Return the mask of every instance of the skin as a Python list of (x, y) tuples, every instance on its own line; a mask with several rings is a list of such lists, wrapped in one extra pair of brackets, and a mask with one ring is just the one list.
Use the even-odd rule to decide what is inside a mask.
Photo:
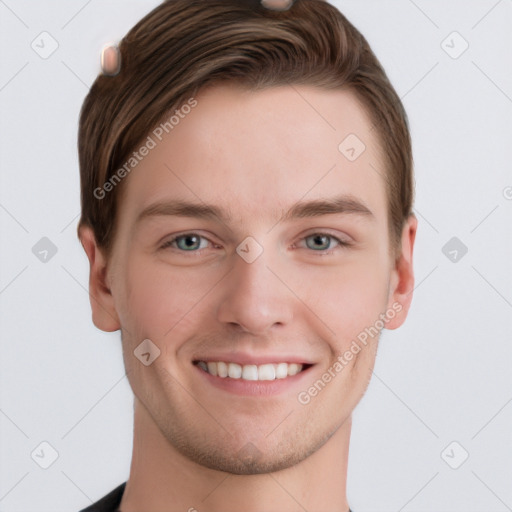
[[(377, 353), (378, 336), (374, 336), (307, 405), (298, 402), (297, 395), (318, 380), (365, 328), (375, 325), (380, 315), (399, 303), (402, 310), (386, 323), (387, 330), (401, 326), (407, 316), (414, 286), (412, 259), (417, 220), (411, 215), (403, 229), (399, 259), (391, 258), (385, 182), (376, 170), (384, 166), (375, 131), (353, 94), (346, 91), (327, 91), (308, 86), (277, 87), (255, 92), (224, 83), (199, 91), (196, 107), (142, 160), (126, 179), (113, 252), (107, 261), (89, 228), (82, 228), (81, 240), (90, 262), (90, 293), (94, 325), (105, 331), (121, 330), (125, 368), (136, 399), (132, 467), (121, 505), (122, 512), (185, 510), (195, 509), (200, 512), (347, 511), (346, 480), (352, 412), (367, 388)], [(238, 396), (211, 386), (191, 363), (197, 355), (223, 351), (253, 354), (296, 354), (314, 363), (306, 383), (274, 396)], [(353, 195), (373, 212), (373, 216), (344, 213), (281, 221), (282, 214), (298, 201), (330, 198), (341, 193)], [(230, 221), (159, 215), (136, 224), (136, 216), (153, 201), (174, 199), (211, 203), (230, 211)], [(349, 133), (357, 134), (367, 149), (352, 163), (337, 148)], [(235, 248), (249, 235), (261, 245), (263, 253), (250, 264), (240, 257)], [(148, 367), (132, 354), (143, 339), (149, 339), (162, 351)], [(191, 233), (205, 237), (181, 242), (161, 248), (173, 235)], [(315, 233), (326, 233), (352, 244), (344, 247), (331, 238), (317, 240)]]

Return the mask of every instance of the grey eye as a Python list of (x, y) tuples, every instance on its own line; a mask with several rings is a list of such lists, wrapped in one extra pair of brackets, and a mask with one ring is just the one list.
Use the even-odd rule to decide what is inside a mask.
[[(176, 237), (175, 241), (179, 249), (185, 250), (185, 251), (197, 249), (199, 248), (201, 237), (193, 234), (187, 234)], [(181, 241), (185, 243), (180, 244)]]
[[(316, 250), (316, 249), (323, 250), (330, 248), (330, 242), (334, 237), (329, 235), (319, 234), (316, 234), (305, 237), (306, 245), (310, 248)], [(313, 240), (313, 244), (307, 243), (308, 239)]]

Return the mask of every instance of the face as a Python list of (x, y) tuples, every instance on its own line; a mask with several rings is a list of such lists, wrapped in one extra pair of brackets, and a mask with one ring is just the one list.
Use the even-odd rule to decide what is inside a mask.
[[(409, 260), (401, 270), (390, 257), (386, 188), (382, 175), (383, 160), (373, 128), (352, 93), (344, 91), (325, 91), (308, 86), (280, 87), (254, 92), (228, 85), (217, 85), (196, 95), (197, 104), (162, 138), (150, 134), (156, 144), (125, 179), (116, 238), (106, 278), (109, 291), (92, 301), (95, 324), (106, 331), (121, 328), (124, 360), (132, 389), (168, 442), (189, 459), (208, 467), (242, 475), (275, 471), (297, 464), (320, 448), (348, 418), (368, 386), (383, 322), (391, 329), (403, 323), (410, 300)], [(403, 250), (411, 257), (415, 231), (409, 225)], [(145, 365), (133, 353), (146, 352), (145, 361)]]

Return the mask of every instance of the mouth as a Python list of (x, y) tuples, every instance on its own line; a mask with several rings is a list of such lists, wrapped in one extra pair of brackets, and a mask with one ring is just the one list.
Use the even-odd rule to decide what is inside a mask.
[(241, 364), (225, 361), (210, 361), (194, 360), (193, 364), (209, 375), (222, 379), (246, 381), (267, 381), (285, 380), (291, 378), (308, 370), (314, 364), (305, 363), (285, 362), (267, 363), (258, 365), (256, 364)]

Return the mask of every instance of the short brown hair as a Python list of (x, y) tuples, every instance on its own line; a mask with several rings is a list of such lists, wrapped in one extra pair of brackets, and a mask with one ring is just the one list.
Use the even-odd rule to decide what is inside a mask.
[(405, 221), (412, 213), (414, 191), (413, 180), (413, 161), (407, 115), (399, 97), (365, 38), (335, 7), (323, 0), (296, 0), (288, 10), (281, 11), (264, 8), (258, 0), (166, 0), (137, 23), (120, 42), (121, 68), (116, 76), (98, 75), (85, 99), (80, 114), (78, 142), (81, 188), (81, 216), (78, 226), (91, 226), (99, 247), (110, 256), (116, 229), (116, 213), (123, 182), (99, 199), (97, 193), (166, 114), (197, 94), (201, 87), (225, 80), (238, 83), (253, 90), (282, 85), (309, 85), (327, 89), (344, 89), (354, 93), (376, 128), (385, 161), (382, 174), (386, 180), (391, 247), (397, 254)]

